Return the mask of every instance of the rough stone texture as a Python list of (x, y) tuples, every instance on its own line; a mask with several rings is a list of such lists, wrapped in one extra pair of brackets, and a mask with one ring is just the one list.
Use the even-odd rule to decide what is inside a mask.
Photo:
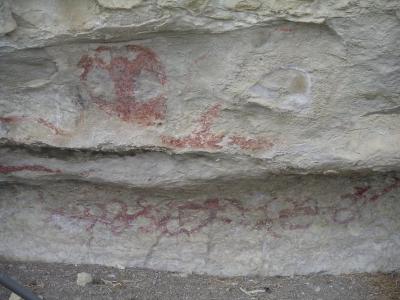
[[(400, 53), (400, 32), (399, 19), (395, 12), (400, 6), (397, 1), (266, 1), (261, 4), (256, 1), (170, 1), (148, 2), (137, 8), (126, 10), (133, 1), (109, 1), (107, 5), (125, 8), (121, 10), (104, 10), (94, 1), (49, 1), (15, 1), (10, 5), (19, 25), (17, 29), (0, 41), (1, 115), (1, 136), (8, 141), (30, 144), (42, 143), (58, 147), (102, 149), (127, 148), (161, 149), (177, 153), (198, 152), (219, 153), (233, 157), (261, 159), (262, 164), (282, 170), (293, 168), (307, 171), (313, 167), (324, 171), (331, 169), (376, 169), (390, 171), (399, 167), (400, 132), (399, 128), (400, 86), (398, 57)], [(221, 20), (212, 17), (216, 12), (228, 14), (229, 18)]]
[[(316, 274), (305, 276), (282, 277), (284, 276), (271, 277), (249, 276), (227, 278), (205, 275), (189, 274), (132, 268), (120, 269), (96, 265), (78, 265), (55, 263), (13, 262), (0, 260), (0, 269), (23, 284), (28, 286), (41, 298), (47, 300), (76, 300), (81, 299), (94, 300), (188, 300), (192, 299), (201, 300), (217, 299), (222, 300), (305, 300), (336, 300), (340, 299), (353, 300), (396, 300), (400, 298), (400, 289), (398, 285), (400, 278), (400, 273), (381, 274), (355, 274), (338, 276), (322, 274)], [(82, 287), (76, 285), (76, 273), (84, 271), (96, 274), (93, 283)], [(10, 292), (0, 286), (0, 295), (1, 299), (7, 299)], [(242, 291), (248, 291), (251, 297)]]
[[(2, 242), (0, 246), (0, 255), (10, 258), (78, 263), (91, 263), (118, 266), (133, 266), (185, 272), (203, 272), (221, 275), (287, 275), (320, 272), (336, 273), (366, 271), (391, 271), (400, 265), (399, 202), (400, 180), (398, 174), (365, 176), (270, 176), (269, 178), (232, 183), (200, 185), (191, 189), (171, 189), (167, 190), (135, 189), (69, 182), (36, 185), (4, 184), (0, 198)], [(24, 169), (23, 173), (32, 172)]]
[(78, 286), (84, 286), (92, 282), (93, 280), (92, 275), (86, 272), (81, 272), (77, 274), (77, 278), (76, 283)]
[(3, 0), (0, 4), (0, 36), (1, 36), (15, 30), (16, 26), (16, 23), (12, 16), (8, 1), (7, 0)]
[[(400, 3), (396, 0), (313, 0), (177, 0), (142, 1), (138, 0), (91, 1), (16, 0), (0, 3), (0, 172), (2, 207), (1, 250), (4, 255), (17, 258), (114, 264), (226, 274), (287, 274), (325, 271), (334, 273), (356, 271), (391, 270), (400, 266), (395, 249), (398, 245), (398, 184), (400, 137)], [(200, 227), (194, 236), (164, 227), (165, 218), (175, 216), (182, 206), (197, 211), (188, 218)], [(131, 223), (139, 217), (125, 212), (109, 217), (108, 209), (119, 197), (118, 188), (123, 193), (116, 206), (144, 210), (144, 219), (160, 226), (147, 232), (135, 231)], [(350, 224), (336, 224), (333, 220), (347, 216), (340, 205), (349, 201), (357, 206), (359, 235), (353, 233)], [(292, 209), (277, 209), (273, 217), (264, 211), (264, 230), (257, 231), (258, 209), (273, 201)], [(301, 213), (315, 221), (295, 231), (280, 223)], [(33, 251), (35, 229), (41, 234), (40, 239), (49, 239), (48, 250)], [(64, 213), (50, 219), (48, 209), (73, 205)], [(358, 199), (356, 187), (365, 180), (372, 186)], [(30, 236), (25, 245), (18, 239), (10, 239), (14, 231)], [(145, 204), (137, 204), (128, 193), (147, 195)], [(115, 236), (114, 218), (129, 225)], [(86, 222), (94, 237), (73, 227)], [(213, 215), (219, 209), (225, 210), (227, 223)], [(267, 194), (299, 195), (271, 200)], [(157, 216), (147, 215), (147, 206), (156, 208)], [(206, 225), (197, 210), (209, 214)], [(23, 193), (27, 198), (20, 203), (13, 198)], [(104, 217), (93, 217), (98, 209), (103, 209)], [(305, 205), (309, 196), (319, 204)], [(80, 189), (88, 189), (87, 198), (81, 196)], [(43, 198), (36, 198), (37, 189), (43, 190)], [(90, 247), (80, 242), (90, 239)], [(170, 199), (178, 201), (169, 208)], [(294, 255), (287, 259), (288, 248)], [(293, 180), (302, 184), (292, 187)], [(59, 191), (56, 197), (49, 190)]]
[(9, 300), (21, 300), (23, 299), (14, 293), (12, 293), (9, 298)]
[(117, 9), (130, 9), (134, 7), (139, 6), (142, 2), (142, 0), (97, 0), (99, 4), (100, 5), (106, 8)]

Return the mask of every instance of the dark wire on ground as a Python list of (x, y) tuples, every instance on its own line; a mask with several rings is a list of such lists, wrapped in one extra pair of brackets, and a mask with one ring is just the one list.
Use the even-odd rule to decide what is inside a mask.
[(10, 277), (3, 273), (0, 273), (0, 284), (2, 285), (24, 299), (25, 300), (41, 300), (40, 298), (35, 295), (32, 291), (26, 288)]

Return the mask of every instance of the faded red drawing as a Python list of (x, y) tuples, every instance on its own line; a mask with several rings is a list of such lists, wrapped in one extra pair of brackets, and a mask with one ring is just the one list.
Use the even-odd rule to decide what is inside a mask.
[(168, 146), (175, 148), (189, 148), (208, 149), (206, 148), (215, 149), (219, 149), (223, 147), (219, 144), (225, 136), (222, 134), (215, 134), (211, 133), (211, 128), (217, 118), (219, 117), (221, 108), (221, 104), (215, 104), (209, 108), (202, 114), (197, 122), (197, 128), (193, 130), (191, 134), (185, 137), (177, 138), (170, 136), (161, 136), (162, 143)]
[(223, 215), (224, 212), (228, 212), (232, 209), (239, 210), (241, 215), (244, 216), (245, 209), (240, 206), (237, 206), (237, 201), (234, 199), (222, 198), (210, 198), (199, 202), (199, 201), (188, 200), (187, 203), (182, 203), (171, 201), (167, 204), (166, 210), (162, 209), (158, 211), (163, 213), (163, 217), (158, 219), (154, 224), (154, 228), (149, 228), (158, 231), (165, 235), (174, 236), (182, 234), (190, 235), (199, 232), (204, 228), (210, 225), (211, 223), (219, 221), (228, 224), (233, 221)]
[[(74, 219), (85, 222), (87, 231), (92, 231), (97, 224), (103, 224), (109, 227), (112, 234), (118, 235), (131, 226), (131, 225), (138, 217), (152, 218), (149, 214), (152, 206), (144, 206), (138, 201), (138, 208), (136, 212), (131, 214), (127, 213), (128, 207), (123, 201), (113, 200), (106, 204), (96, 204), (95, 210), (90, 208), (77, 205), (74, 211), (69, 212), (64, 208), (60, 208), (52, 211), (52, 216), (64, 216), (70, 219)], [(117, 206), (117, 209), (111, 209), (112, 206)]]
[[(173, 148), (205, 149), (220, 149), (224, 147), (221, 144), (226, 135), (212, 133), (211, 129), (216, 120), (219, 118), (222, 105), (218, 103), (210, 107), (203, 113), (197, 121), (197, 126), (188, 136), (180, 137), (176, 137), (164, 135), (161, 136), (161, 140), (163, 144)], [(228, 140), (228, 145), (233, 146), (238, 146), (243, 150), (248, 150), (252, 151), (272, 148), (274, 145), (269, 139), (262, 137), (251, 138), (238, 135), (227, 136)]]
[(0, 165), (0, 173), (2, 174), (6, 174), (18, 172), (23, 171), (39, 172), (54, 173), (61, 173), (61, 171), (57, 169), (55, 170), (44, 166), (38, 165), (28, 165), (10, 166)]
[(276, 232), (286, 231), (301, 230), (308, 229), (319, 215), (319, 211), (317, 202), (310, 198), (302, 199), (294, 199), (286, 197), (275, 197), (268, 201), (263, 205), (250, 209), (254, 213), (259, 212), (262, 214), (255, 219), (251, 226), (253, 229), (266, 231), (270, 236), (277, 238), (282, 236)]
[[(236, 204), (233, 204), (234, 200), (226, 199), (221, 200), (217, 198), (212, 198), (199, 202), (189, 201), (185, 204), (175, 201), (170, 201), (164, 204), (157, 205), (146, 203), (141, 199), (137, 200), (134, 208), (121, 201), (115, 199), (106, 204), (96, 204), (93, 208), (89, 208), (83, 205), (76, 205), (72, 211), (64, 207), (56, 209), (50, 209), (51, 217), (60, 216), (73, 220), (77, 220), (85, 223), (85, 227), (87, 231), (91, 232), (97, 224), (103, 224), (108, 228), (112, 234), (118, 235), (134, 225), (139, 218), (146, 221), (146, 224), (138, 227), (138, 230), (143, 233), (149, 233), (158, 232), (170, 236), (174, 236), (182, 234), (190, 235), (196, 233), (216, 220), (218, 213), (233, 207), (239, 208)], [(222, 216), (219, 220), (225, 223), (229, 223), (232, 221)], [(135, 212), (128, 213), (128, 209)], [(246, 210), (241, 208), (242, 213)]]
[(281, 27), (277, 27), (276, 30), (278, 31), (287, 33), (294, 32), (294, 29), (288, 26), (279, 26)]
[(49, 210), (53, 216), (61, 216), (71, 220), (76, 220), (85, 224), (86, 230), (90, 232), (99, 224), (106, 226), (112, 234), (117, 235), (125, 232), (129, 229), (133, 229), (145, 234), (155, 233), (170, 236), (175, 236), (183, 234), (188, 236), (200, 232), (212, 224), (216, 224), (235, 226), (244, 226), (252, 230), (263, 231), (273, 237), (280, 238), (282, 232), (304, 230), (312, 226), (318, 218), (323, 218), (328, 222), (339, 225), (349, 224), (360, 218), (365, 207), (374, 203), (386, 194), (400, 188), (400, 179), (393, 177), (388, 185), (378, 189), (367, 186), (361, 187), (355, 187), (353, 192), (339, 197), (339, 201), (329, 206), (321, 206), (316, 199), (305, 197), (296, 199), (285, 197), (277, 197), (267, 200), (263, 204), (252, 206), (246, 204), (237, 199), (229, 198), (210, 198), (202, 200), (188, 200), (184, 202), (175, 200), (163, 201), (156, 203), (142, 199), (137, 200), (136, 204), (128, 206), (124, 201), (114, 200), (106, 204), (97, 204), (90, 208), (83, 204), (76, 204), (73, 209), (62, 208)]
[(16, 124), (29, 121), (37, 123), (51, 130), (54, 134), (59, 135), (64, 135), (68, 134), (66, 132), (47, 120), (43, 118), (36, 118), (25, 116), (6, 116), (4, 117), (0, 117), (0, 123), (11, 124)]
[(4, 117), (0, 117), (0, 123), (13, 124), (20, 123), (18, 122), (24, 121), (22, 120), (26, 117), (14, 116), (8, 116)]
[(366, 198), (368, 202), (374, 202), (380, 199), (380, 197), (398, 188), (400, 188), (400, 178), (394, 177), (394, 182), (386, 187), (380, 191), (376, 192), (368, 198), (368, 197)]
[(391, 179), (393, 182), (387, 185), (379, 190), (375, 190), (375, 192), (371, 186), (354, 187), (354, 192), (349, 194), (345, 194), (341, 196), (342, 201), (346, 200), (351, 202), (346, 207), (330, 208), (334, 211), (332, 219), (335, 223), (342, 224), (347, 224), (359, 217), (361, 212), (361, 209), (370, 203), (377, 202), (381, 197), (390, 192), (400, 187), (400, 179), (396, 177), (392, 177)]
[(239, 146), (242, 150), (255, 150), (268, 149), (273, 147), (275, 145), (268, 139), (259, 137), (255, 138), (247, 138), (242, 136), (236, 135), (229, 137), (229, 145), (235, 145)]
[(38, 118), (37, 121), (40, 124), (48, 128), (52, 131), (57, 135), (65, 135), (66, 133), (65, 131), (56, 126), (50, 122), (42, 118)]
[[(130, 45), (123, 47), (134, 57), (129, 59), (128, 54), (124, 55), (119, 55), (121, 49), (116, 49), (106, 46), (99, 47), (95, 50), (93, 55), (83, 55), (78, 65), (83, 68), (80, 78), (83, 85), (86, 89), (91, 99), (97, 106), (108, 114), (116, 116), (122, 120), (128, 122), (134, 122), (144, 125), (154, 125), (165, 119), (166, 109), (166, 98), (163, 93), (157, 95), (146, 99), (139, 99), (137, 96), (137, 86), (139, 77), (146, 71), (153, 75), (160, 84), (164, 86), (166, 82), (166, 76), (164, 68), (156, 54), (148, 48), (136, 45)], [(106, 71), (113, 84), (113, 92), (114, 96), (111, 100), (106, 96), (96, 95), (88, 84), (90, 80), (98, 80), (96, 79), (91, 79), (89, 75), (93, 72), (94, 76), (101, 71)], [(110, 60), (108, 61), (102, 57), (102, 53), (110, 56)], [(94, 84), (102, 85), (101, 81)]]

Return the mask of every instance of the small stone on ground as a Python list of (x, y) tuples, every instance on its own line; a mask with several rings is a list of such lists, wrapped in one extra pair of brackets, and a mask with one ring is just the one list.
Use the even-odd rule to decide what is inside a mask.
[(85, 272), (82, 272), (77, 274), (77, 279), (76, 281), (77, 285), (81, 286), (85, 286), (86, 284), (91, 283), (93, 279), (91, 275), (90, 274)]
[(12, 293), (9, 298), (9, 300), (22, 300), (22, 298), (17, 295), (18, 294)]

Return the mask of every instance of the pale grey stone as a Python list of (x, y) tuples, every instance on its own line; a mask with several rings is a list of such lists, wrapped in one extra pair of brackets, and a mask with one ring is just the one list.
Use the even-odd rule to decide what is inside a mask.
[(98, 3), (102, 6), (106, 8), (117, 9), (130, 9), (139, 5), (144, 1), (142, 0), (97, 0)]
[(76, 281), (77, 285), (82, 286), (84, 286), (92, 282), (93, 279), (91, 274), (84, 272), (82, 272), (77, 274), (77, 279)]
[(13, 17), (11, 12), (9, 2), (6, 0), (4, 0), (0, 2), (0, 37), (5, 34), (9, 33), (15, 30), (17, 26), (17, 25)]
[(249, 11), (258, 9), (261, 5), (261, 2), (256, 0), (225, 0), (223, 5), (229, 9), (240, 11), (243, 10), (249, 10)]
[(22, 298), (16, 294), (15, 293), (11, 293), (10, 298), (9, 296), (9, 300), (22, 300)]

